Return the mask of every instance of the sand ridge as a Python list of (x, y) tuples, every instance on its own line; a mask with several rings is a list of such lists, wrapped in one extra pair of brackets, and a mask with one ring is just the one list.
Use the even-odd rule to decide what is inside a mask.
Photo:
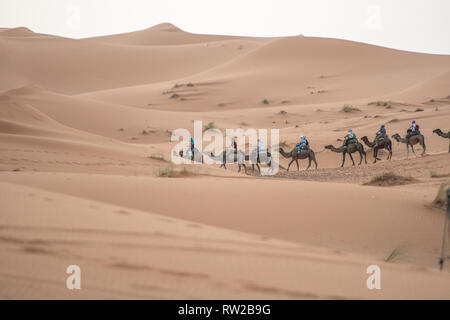
[[(258, 38), (190, 34), (168, 23), (140, 31), (117, 35), (76, 40), (39, 34), (25, 28), (0, 30), (0, 195), (1, 201), (0, 228), (0, 298), (91, 298), (196, 299), (212, 298), (275, 299), (400, 299), (449, 299), (449, 268), (437, 273), (444, 210), (429, 207), (441, 183), (449, 183), (450, 166), (449, 141), (431, 132), (437, 127), (446, 132), (450, 129), (450, 57), (401, 51), (343, 40), (308, 37)], [(272, 177), (238, 173), (236, 164), (225, 170), (216, 165), (173, 165), (170, 136), (177, 127), (192, 130), (194, 119), (219, 128), (278, 128), (284, 150), (292, 150), (302, 133), (308, 137), (320, 167), (304, 171), (306, 160), (300, 161), (300, 171), (294, 165)], [(419, 122), (427, 147), (426, 156), (406, 158), (406, 145), (393, 141), (393, 159), (386, 162), (387, 152), (380, 152), (382, 160), (373, 165), (373, 150), (365, 145), (368, 163), (353, 167), (349, 159), (341, 169), (342, 155), (323, 148), (329, 144), (340, 146), (348, 128), (372, 140), (381, 124), (386, 124), (389, 135), (404, 134), (413, 119)], [(372, 178), (387, 172), (414, 178), (413, 183), (387, 187), (364, 186)], [(85, 275), (80, 293), (65, 289), (65, 268), (76, 260)], [(367, 266), (377, 264), (383, 271), (382, 291), (366, 289)], [(285, 168), (290, 160), (280, 156), (280, 162)], [(345, 113), (344, 105), (353, 107)]]

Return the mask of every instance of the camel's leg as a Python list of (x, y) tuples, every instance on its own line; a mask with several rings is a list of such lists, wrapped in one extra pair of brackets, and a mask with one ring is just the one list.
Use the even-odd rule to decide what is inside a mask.
[(259, 172), (260, 174), (261, 172), (261, 170), (259, 165), (257, 162), (256, 166)]
[(299, 171), (299, 163), (297, 158), (295, 159), (297, 167), (297, 171)]
[(226, 170), (225, 163), (222, 163), (219, 168), (220, 168), (224, 167)]
[(352, 161), (354, 167), (355, 163), (351, 153), (349, 153), (350, 158)]
[(308, 165), (306, 169), (307, 171), (310, 167), (311, 165), (311, 156), (309, 156), (308, 159), (309, 160)]
[(374, 156), (373, 154), (374, 158), (374, 162), (372, 163), (376, 163), (377, 159), (377, 156), (378, 150), (379, 149), (375, 148), (373, 150)]
[(290, 162), (288, 166), (287, 171), (289, 171), (290, 165), (293, 163), (294, 159), (294, 157)]
[(345, 158), (346, 152), (343, 152), (343, 161), (341, 165), (341, 167), (343, 167), (345, 162)]
[(362, 162), (363, 157), (364, 155), (364, 161), (367, 165), (367, 161), (366, 152), (364, 150), (360, 150), (359, 153), (359, 162), (358, 166), (360, 166)]
[(414, 155), (417, 157), (417, 153), (416, 155), (413, 145), (411, 143), (411, 149)]
[(243, 168), (244, 166), (245, 174), (247, 174), (247, 166), (244, 164), (242, 164)]
[(424, 155), (426, 151), (426, 147), (424, 141), (422, 141), (422, 145), (423, 151), (421, 155), (421, 156), (425, 156)]
[(450, 153), (450, 139), (449, 142), (449, 146), (448, 153)]
[(240, 173), (241, 169), (241, 164), (238, 164), (238, 173)]
[(315, 164), (315, 169), (317, 169), (318, 165), (316, 160), (315, 157), (315, 155), (313, 159), (313, 160)]
[(254, 173), (255, 169), (255, 164), (252, 163), (252, 173)]
[(227, 170), (227, 168), (225, 162), (222, 164), (225, 170)]

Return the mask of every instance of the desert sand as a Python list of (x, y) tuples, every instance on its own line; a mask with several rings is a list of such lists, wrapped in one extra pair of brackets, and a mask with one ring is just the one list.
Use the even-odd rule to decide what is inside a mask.
[[(344, 40), (306, 37), (258, 38), (190, 34), (167, 22), (138, 32), (77, 40), (36, 33), (26, 28), (0, 29), (0, 299), (444, 299), (450, 299), (450, 260), (441, 273), (438, 268), (445, 210), (430, 206), (441, 183), (450, 183), (449, 140), (432, 133), (435, 128), (450, 131), (450, 56), (413, 53)], [(307, 135), (320, 167), (306, 170), (307, 160), (273, 176), (239, 173), (234, 163), (225, 170), (216, 165), (196, 164), (174, 166), (170, 161), (175, 143), (170, 141), (170, 133), (179, 127), (193, 131), (193, 120), (214, 123), (215, 128), (278, 128), (285, 150), (291, 150), (301, 135)], [(373, 150), (366, 146), (367, 162), (358, 167), (359, 155), (354, 156), (357, 166), (352, 166), (349, 158), (341, 169), (342, 155), (323, 148), (330, 144), (340, 146), (348, 128), (372, 140), (381, 124), (386, 124), (388, 133), (404, 135), (412, 120), (417, 121), (425, 138), (426, 153), (422, 158), (420, 145), (407, 159), (405, 144), (393, 141), (393, 158), (387, 162), (387, 152), (380, 151), (380, 161), (373, 163)], [(373, 178), (387, 172), (414, 179), (403, 185), (380, 186), (364, 185)], [(82, 271), (82, 290), (66, 289), (66, 267), (78, 264)], [(381, 290), (368, 290), (366, 268), (372, 264), (381, 267)], [(279, 156), (284, 168), (290, 160)], [(353, 106), (351, 110), (343, 111), (343, 105)]]

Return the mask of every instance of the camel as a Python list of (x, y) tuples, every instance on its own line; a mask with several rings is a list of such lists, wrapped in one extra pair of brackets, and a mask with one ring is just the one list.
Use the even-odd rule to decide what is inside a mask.
[[(255, 163), (258, 170), (261, 174), (261, 170), (259, 164), (267, 164), (269, 167), (271, 172), (273, 170), (272, 163), (274, 160), (270, 152), (266, 151), (260, 153), (256, 150), (258, 149), (254, 149), (250, 154), (245, 156), (245, 160), (247, 161), (252, 160), (252, 172), (254, 172)], [(278, 167), (282, 169), (287, 170), (280, 164), (278, 164)]]
[(440, 129), (436, 129), (432, 131), (434, 132), (432, 133), (435, 133), (440, 136), (444, 138), (449, 139), (449, 146), (448, 153), (450, 153), (450, 131), (446, 132), (448, 133), (443, 133)]
[(360, 163), (357, 165), (361, 165), (363, 159), (363, 155), (364, 155), (364, 159), (366, 164), (367, 164), (366, 155), (366, 153), (362, 144), (358, 142), (354, 142), (356, 143), (349, 143), (347, 146), (343, 145), (339, 148), (335, 148), (333, 145), (329, 145), (325, 146), (325, 148), (338, 153), (343, 153), (343, 159), (341, 167), (343, 167), (345, 162), (345, 157), (348, 152), (349, 156), (352, 161), (354, 167), (355, 163), (351, 154), (355, 152), (359, 152), (360, 156)]
[(392, 135), (392, 138), (396, 140), (398, 142), (405, 143), (407, 148), (407, 160), (409, 156), (409, 146), (411, 146), (411, 149), (414, 155), (417, 156), (414, 150), (413, 145), (418, 144), (418, 143), (422, 146), (423, 150), (422, 154), (420, 155), (422, 156), (424, 155), (426, 151), (425, 140), (424, 136), (421, 134), (412, 135), (404, 137), (405, 138), (401, 137), (397, 132), (396, 134)]
[(245, 160), (248, 161), (252, 158), (252, 172), (256, 171), (255, 170), (255, 164), (258, 169), (259, 173), (261, 173), (261, 169), (259, 165), (263, 163), (268, 165), (270, 168), (273, 160), (271, 155), (270, 152), (265, 153), (261, 153), (261, 157), (259, 152), (255, 149), (256, 150), (253, 150), (251, 154), (245, 156)]
[[(241, 166), (243, 166), (245, 170), (246, 175), (247, 173), (247, 167), (244, 162), (245, 158), (246, 158), (245, 154), (241, 150), (237, 151), (236, 151), (228, 149), (224, 151), (219, 155), (215, 156), (211, 151), (203, 153), (211, 158), (216, 161), (222, 161), (222, 163), (219, 168), (224, 167), (225, 171), (227, 169), (226, 164), (227, 163), (233, 163), (237, 162), (238, 164), (238, 172), (242, 171), (241, 170)], [(248, 160), (248, 155), (247, 158)]]
[(379, 149), (387, 149), (389, 153), (387, 159), (389, 161), (392, 157), (392, 142), (387, 135), (383, 138), (376, 139), (372, 142), (370, 142), (366, 135), (360, 139), (369, 147), (373, 148), (374, 154), (374, 162), (375, 164), (377, 160), (381, 160), (381, 159), (377, 157)]
[(294, 149), (287, 153), (286, 153), (280, 146), (279, 151), (283, 157), (288, 158), (292, 158), (288, 166), (287, 171), (289, 171), (290, 165), (295, 161), (297, 165), (297, 170), (299, 170), (299, 164), (298, 159), (304, 159), (308, 158), (309, 162), (307, 167), (306, 170), (310, 168), (312, 160), (315, 164), (315, 168), (317, 169), (317, 162), (316, 160), (314, 151), (311, 149), (301, 149), (299, 152), (296, 146)]
[(203, 163), (203, 159), (202, 154), (197, 150), (199, 149), (194, 148), (194, 153), (190, 156), (182, 150), (179, 151), (179, 155), (181, 158), (188, 159), (194, 162), (196, 162)]

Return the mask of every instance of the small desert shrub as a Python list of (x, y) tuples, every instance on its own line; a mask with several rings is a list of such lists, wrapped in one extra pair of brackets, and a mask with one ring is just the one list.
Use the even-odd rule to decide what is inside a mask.
[(148, 130), (147, 132), (144, 128), (144, 130), (142, 130), (142, 134), (145, 135), (149, 134), (148, 133)]
[(15, 172), (19, 172), (20, 170), (20, 168), (16, 168), (11, 171)]
[(194, 84), (190, 82), (186, 85), (189, 87), (194, 87)]
[(391, 253), (386, 257), (388, 258), (385, 258), (385, 261), (388, 262), (392, 261), (398, 257), (401, 253), (400, 249), (398, 248), (394, 248)]
[(164, 156), (161, 154), (152, 154), (148, 156), (148, 158), (161, 161), (165, 161)]
[(224, 107), (225, 105), (225, 103), (218, 103), (217, 106), (220, 107)]
[(282, 110), (278, 113), (281, 115), (285, 115), (289, 112), (284, 111), (286, 110)]
[(204, 126), (204, 131), (211, 129), (214, 129), (215, 128), (215, 124), (213, 122), (209, 122), (208, 124)]
[(125, 129), (123, 128), (121, 128), (118, 130), (123, 132)]
[(181, 96), (176, 93), (173, 93), (170, 97), (171, 99), (175, 99), (180, 97)]
[(269, 100), (267, 99), (263, 99), (262, 102), (264, 104), (269, 104)]
[(288, 100), (282, 100), (281, 103), (284, 104), (291, 102)]
[(172, 167), (163, 167), (165, 168), (160, 168), (156, 171), (156, 175), (159, 177), (171, 177), (173, 175), (173, 171), (174, 172)]
[(399, 122), (399, 119), (397, 118), (395, 118), (389, 121), (387, 122), (390, 123)]
[(373, 178), (368, 182), (364, 183), (364, 185), (377, 186), (388, 186), (403, 185), (411, 183), (417, 182), (417, 180), (411, 177), (406, 177), (400, 176), (396, 174), (393, 172), (387, 172), (382, 174), (378, 175)]
[(356, 112), (354, 111), (360, 112), (361, 110), (357, 108), (350, 105), (345, 104), (342, 108), (342, 111), (347, 113)]
[(437, 194), (435, 198), (432, 203), (432, 205), (441, 208), (446, 208), (447, 204), (447, 190), (450, 186), (449, 184), (442, 183), (444, 184), (441, 184)]
[(430, 172), (430, 177), (433, 178), (437, 178), (450, 177), (450, 173), (444, 174), (438, 174), (436, 171), (432, 170)]
[(435, 99), (432, 98), (431, 100), (430, 98), (430, 102), (435, 102)]
[(425, 110), (421, 108), (420, 108), (418, 108), (414, 111), (417, 112), (421, 112)]

